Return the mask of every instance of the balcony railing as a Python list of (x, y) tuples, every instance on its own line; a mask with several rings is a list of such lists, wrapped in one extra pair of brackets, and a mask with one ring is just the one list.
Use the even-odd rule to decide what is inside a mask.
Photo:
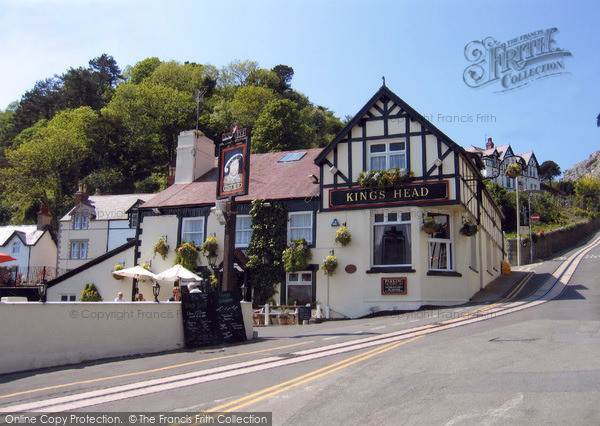
[(40, 282), (46, 282), (68, 271), (61, 269), (60, 270), (54, 267), (43, 266), (29, 267), (19, 267), (17, 266), (5, 267), (0, 266), (0, 286), (8, 286), (12, 287), (19, 286), (29, 286), (34, 285)]

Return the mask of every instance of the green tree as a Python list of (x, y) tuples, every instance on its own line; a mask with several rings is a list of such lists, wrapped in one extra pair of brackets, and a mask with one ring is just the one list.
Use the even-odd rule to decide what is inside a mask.
[(127, 67), (125, 74), (129, 78), (129, 82), (134, 84), (138, 84), (142, 83), (145, 79), (150, 77), (153, 73), (160, 65), (162, 62), (156, 57), (150, 57), (138, 62), (132, 67)]
[(240, 88), (236, 93), (233, 100), (229, 103), (229, 108), (233, 120), (240, 123), (244, 127), (248, 127), (250, 132), (262, 112), (269, 103), (277, 98), (275, 94), (272, 90), (264, 87), (249, 86)]
[(544, 161), (540, 167), (540, 179), (544, 181), (551, 181), (562, 173), (560, 168), (556, 162), (552, 161)]
[(126, 160), (134, 175), (140, 178), (147, 177), (151, 172), (166, 168), (169, 164), (174, 166), (176, 141), (180, 131), (194, 127), (195, 116), (192, 112), (194, 107), (193, 99), (189, 93), (147, 81), (140, 84), (125, 83), (118, 86), (114, 96), (109, 104), (102, 111), (103, 116), (116, 120), (121, 120), (126, 133), (124, 137), (127, 151)]
[(290, 83), (294, 74), (293, 68), (286, 65), (276, 65), (272, 70), (278, 78), (277, 93), (283, 93), (291, 89)]
[(575, 193), (581, 200), (583, 210), (594, 209), (598, 209), (599, 205), (600, 189), (600, 179), (589, 176), (583, 176), (575, 182), (574, 189), (575, 187)]
[(246, 78), (253, 72), (259, 69), (258, 62), (247, 60), (242, 61), (236, 60), (231, 62), (227, 65), (221, 68), (217, 84), (219, 87), (242, 86), (246, 84)]
[(288, 100), (272, 100), (265, 108), (256, 122), (252, 135), (252, 152), (258, 153), (311, 148), (311, 141), (310, 128), (306, 123), (298, 109), (296, 104)]
[(81, 168), (90, 153), (89, 147), (90, 139), (85, 130), (97, 118), (97, 114), (88, 107), (83, 107), (75, 110), (67, 110), (59, 114), (53, 119), (30, 140), (22, 143), (18, 148), (7, 153), (8, 166), (0, 171), (5, 195), (9, 197), (16, 212), (14, 218), (17, 222), (27, 220), (25, 215), (32, 207), (39, 206), (40, 201), (48, 206), (53, 217), (58, 218), (67, 210), (71, 200), (71, 194), (75, 191), (80, 175)]

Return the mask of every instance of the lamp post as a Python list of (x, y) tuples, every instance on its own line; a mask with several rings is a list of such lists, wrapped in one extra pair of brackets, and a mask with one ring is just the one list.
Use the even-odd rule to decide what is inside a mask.
[(43, 303), (45, 303), (45, 298), (47, 290), (47, 283), (46, 283), (42, 281), (37, 284), (38, 294), (39, 292), (40, 301)]
[(152, 291), (155, 299), (155, 302), (159, 302), (158, 299), (158, 298), (160, 291), (161, 286), (157, 283), (156, 281), (152, 287)]

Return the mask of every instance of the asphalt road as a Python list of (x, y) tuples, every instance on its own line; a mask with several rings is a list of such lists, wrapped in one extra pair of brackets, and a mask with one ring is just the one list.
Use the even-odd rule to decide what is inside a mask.
[(527, 266), (478, 295), (470, 305), (347, 321), (335, 321), (305, 326), (258, 327), (259, 339), (245, 344), (106, 361), (0, 376), (0, 412), (162, 412), (199, 413), (210, 411), (271, 412), (274, 424), (542, 424), (600, 424), (600, 279), (597, 272), (600, 250), (591, 243), (585, 250), (576, 249), (544, 263)]

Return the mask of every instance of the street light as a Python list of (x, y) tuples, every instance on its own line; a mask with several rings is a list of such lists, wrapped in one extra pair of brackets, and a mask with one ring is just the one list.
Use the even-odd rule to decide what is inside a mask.
[(39, 282), (37, 285), (38, 292), (40, 297), (40, 301), (43, 303), (45, 303), (45, 298), (47, 290), (47, 283), (43, 282)]
[(156, 281), (152, 287), (152, 291), (155, 299), (155, 302), (159, 302), (158, 299), (158, 298), (160, 291), (161, 285), (157, 282)]

